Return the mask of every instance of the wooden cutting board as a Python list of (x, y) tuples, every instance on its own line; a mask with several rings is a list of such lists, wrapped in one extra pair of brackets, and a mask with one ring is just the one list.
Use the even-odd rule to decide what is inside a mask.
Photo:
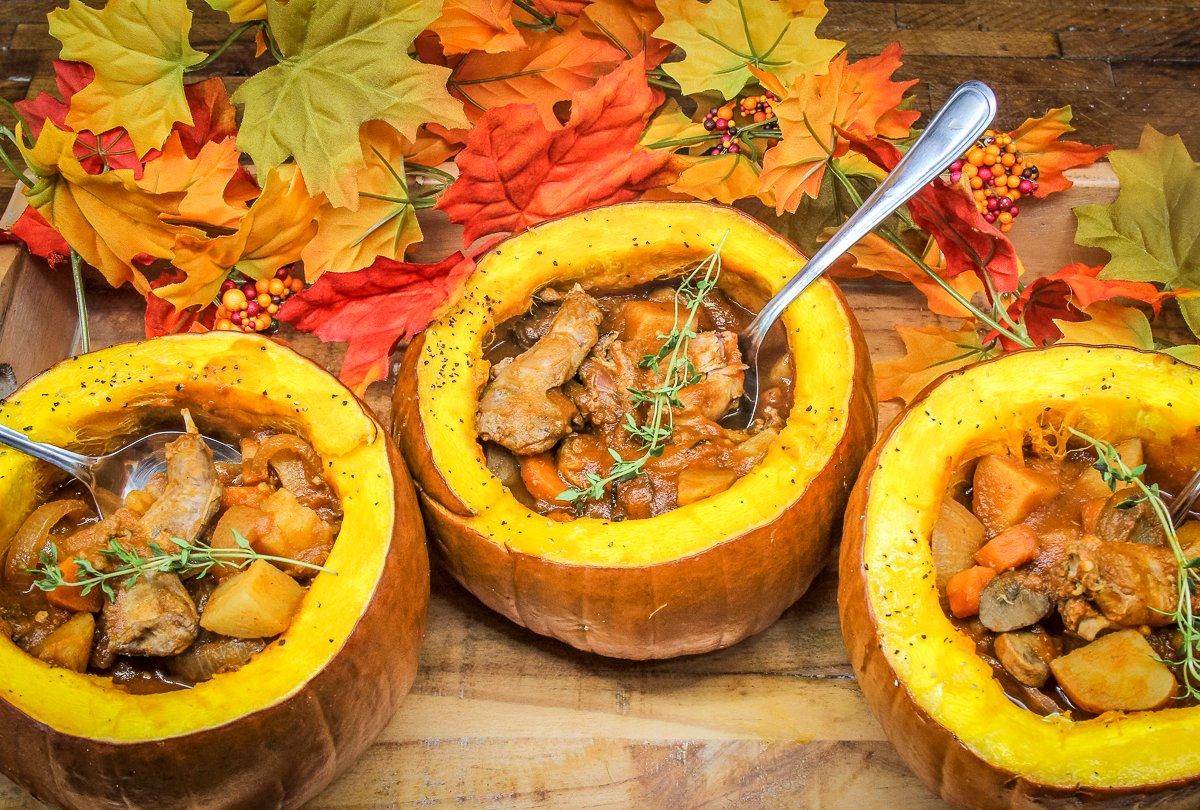
[[(488, 611), (447, 576), (435, 570), (428, 628), (417, 683), (397, 715), (360, 761), (313, 802), (313, 807), (388, 807), (402, 804), (525, 807), (641, 806), (942, 807), (904, 765), (861, 699), (842, 644), (836, 608), (836, 570), (831, 564), (805, 596), (769, 630), (725, 651), (656, 663), (623, 662), (585, 654), (529, 632)], [(11, 246), (0, 246), (0, 361), (11, 363), (20, 381), (70, 352), (77, 333), (67, 271), (48, 271)], [(1073, 205), (1111, 201), (1117, 186), (1107, 163), (1071, 174), (1075, 188), (1029, 206), (1011, 235), (1028, 270), (1044, 275), (1076, 260), (1103, 261), (1104, 256), (1073, 247)], [(921, 296), (908, 286), (867, 279), (842, 286), (865, 331), (873, 359), (893, 358), (902, 351), (894, 326), (935, 323)], [(93, 343), (100, 346), (142, 337), (142, 301), (131, 293), (96, 287), (90, 291)], [(440, 258), (458, 247), (459, 231), (435, 213), (422, 221), (427, 238), (417, 258)], [(295, 334), (292, 346), (333, 370), (340, 364), (342, 348)], [(0, 809), (41, 806), (0, 776)], [(368, 401), (384, 422), (390, 417), (389, 384), (377, 383), (369, 392)], [(881, 426), (899, 410), (893, 402), (880, 407)], [(1177, 320), (1166, 323), (1166, 333), (1183, 338)]]

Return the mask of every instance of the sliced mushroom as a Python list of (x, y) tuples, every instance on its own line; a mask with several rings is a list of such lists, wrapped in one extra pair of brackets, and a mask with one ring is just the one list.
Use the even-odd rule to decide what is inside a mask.
[(1049, 663), (1061, 654), (1061, 643), (1040, 628), (1035, 630), (1003, 633), (997, 636), (994, 642), (995, 653), (1002, 666), (1017, 680), (1024, 685), (1036, 688), (1043, 687), (1050, 675)]
[(998, 575), (984, 590), (980, 600), (979, 618), (983, 625), (994, 632), (1002, 633), (1025, 628), (1039, 621), (1051, 612), (1052, 604), (1050, 597), (1045, 593), (1028, 587), (1024, 577), (1014, 570)]

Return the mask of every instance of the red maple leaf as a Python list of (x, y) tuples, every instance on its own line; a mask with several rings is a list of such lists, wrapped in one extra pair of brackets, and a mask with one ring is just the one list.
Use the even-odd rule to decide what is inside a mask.
[[(60, 130), (73, 131), (65, 122), (73, 95), (91, 82), (95, 75), (94, 69), (85, 63), (60, 60), (53, 60), (56, 86), (61, 99), (43, 91), (32, 99), (15, 102), (16, 107), (26, 122), (33, 137), (38, 138), (45, 121), (50, 119)], [(95, 175), (109, 169), (133, 169), (136, 178), (141, 176), (144, 161), (139, 159), (131, 139), (124, 128), (115, 128), (98, 134), (88, 131), (78, 132), (73, 151), (85, 171)], [(153, 150), (146, 157), (150, 159), (158, 153)]]
[(26, 208), (6, 233), (23, 243), (29, 252), (46, 260), (53, 268), (68, 260), (70, 248), (58, 231), (51, 226), (38, 211), (32, 208)]
[(646, 84), (644, 60), (640, 56), (627, 61), (592, 87), (573, 95), (570, 119), (563, 127), (547, 131), (534, 104), (510, 105), (485, 112), (472, 130), (463, 151), (456, 158), (460, 175), (437, 204), (453, 221), (464, 224), (464, 243), (469, 245), (482, 235), (516, 232), (541, 221), (593, 207), (635, 199), (644, 191), (675, 181), (672, 155), (644, 150), (636, 145), (648, 119), (662, 98)]
[(289, 298), (276, 316), (301, 331), (312, 333), (326, 341), (344, 341), (348, 343), (340, 374), (340, 379), (361, 396), (372, 382), (387, 378), (390, 352), (399, 340), (412, 337), (427, 326), (438, 310), (475, 266), (473, 258), (458, 252), (432, 265), (411, 263), (379, 257), (369, 267), (350, 273), (325, 273), (310, 288)]
[[(936, 178), (909, 201), (908, 207), (915, 223), (932, 236), (945, 257), (946, 265), (944, 277), (952, 278), (964, 272), (973, 272), (985, 281), (989, 280), (997, 292), (1013, 292), (1017, 290), (1021, 267), (1014, 247), (1007, 237), (984, 219), (962, 187)], [(877, 138), (864, 140), (853, 137), (852, 133), (844, 133), (850, 138), (852, 147), (882, 168), (891, 171), (900, 160), (901, 155), (895, 145)]]
[[(203, 307), (188, 307), (182, 310), (176, 310), (175, 305), (151, 292), (146, 295), (146, 309), (144, 319), (145, 334), (149, 338), (187, 332), (204, 332), (212, 329), (216, 319), (216, 305), (210, 305)], [(183, 271), (173, 268), (158, 276), (150, 285), (152, 290), (173, 283), (181, 282), (187, 276)]]
[(190, 126), (177, 121), (173, 129), (178, 133), (185, 153), (190, 159), (195, 159), (206, 142), (218, 142), (237, 135), (236, 111), (229, 98), (224, 82), (217, 76), (202, 81), (184, 85), (184, 93), (194, 122)]
[[(1048, 276), (1036, 279), (1024, 288), (1020, 296), (1008, 308), (1008, 314), (1015, 321), (1023, 321), (1030, 338), (1039, 346), (1055, 342), (1064, 335), (1054, 321), (1080, 322), (1088, 320), (1089, 316), (1083, 311), (1095, 302), (1116, 299), (1125, 299), (1150, 304), (1157, 315), (1163, 301), (1180, 291), (1161, 291), (1151, 283), (1101, 279), (1097, 277), (1104, 267), (1073, 263)], [(1016, 348), (1014, 344), (1001, 337), (1006, 349)]]

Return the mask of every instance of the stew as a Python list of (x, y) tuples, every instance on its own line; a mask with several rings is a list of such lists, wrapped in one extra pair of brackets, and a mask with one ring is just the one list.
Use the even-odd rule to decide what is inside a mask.
[[(1091, 445), (1027, 443), (1022, 452), (991, 454), (968, 462), (958, 472), (941, 505), (931, 540), (937, 580), (946, 610), (960, 631), (969, 636), (1012, 700), (1038, 714), (1061, 713), (1079, 720), (1110, 711), (1136, 711), (1190, 704), (1177, 665), (1182, 640), (1174, 614), (1177, 605), (1179, 568), (1160, 516), (1134, 478), (1148, 485), (1179, 486), (1175, 471), (1145, 462), (1146, 450), (1139, 438), (1109, 444), (1130, 476), (1123, 480)], [(1200, 522), (1188, 520), (1177, 531), (1178, 544), (1189, 560), (1200, 554)]]
[(103, 520), (97, 519), (87, 495), (74, 484), (63, 486), (30, 514), (0, 553), (0, 631), (31, 655), (56, 666), (103, 676), (128, 692), (147, 693), (188, 687), (244, 665), (287, 629), (304, 596), (308, 581), (324, 565), (342, 521), (339, 502), (322, 475), (320, 461), (309, 444), (294, 435), (262, 433), (241, 439), (242, 464), (217, 464), (199, 434), (187, 433), (167, 446), (167, 470), (155, 477), (145, 489), (129, 493), (122, 507)]
[[(663, 418), (665, 440), (647, 453), (653, 401), (649, 394), (664, 385), (671, 372), (665, 359), (681, 332), (684, 310), (679, 279), (607, 294), (589, 294), (581, 288), (543, 290), (526, 313), (499, 326), (486, 353), (493, 375), (481, 395), (476, 422), (489, 467), (524, 504), (560, 520), (584, 516), (616, 520), (650, 517), (722, 492), (760, 461), (791, 409), (793, 373), (782, 330), (776, 328), (760, 356), (761, 390), (758, 416), (748, 430), (734, 430), (721, 423), (739, 408), (745, 370), (735, 336), (754, 316), (714, 286), (704, 294), (686, 343), (686, 377)], [(637, 473), (621, 474), (615, 465), (637, 459)]]

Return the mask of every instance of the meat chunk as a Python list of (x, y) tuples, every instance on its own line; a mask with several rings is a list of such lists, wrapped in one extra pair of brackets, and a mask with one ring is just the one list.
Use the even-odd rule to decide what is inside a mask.
[(712, 420), (720, 420), (742, 396), (745, 369), (738, 346), (736, 333), (727, 331), (698, 333), (688, 344), (688, 357), (697, 372), (703, 375), (703, 379), (683, 389), (679, 394), (686, 410), (696, 411)]
[(167, 461), (167, 481), (160, 496), (141, 518), (142, 527), (152, 540), (165, 533), (168, 537), (192, 541), (201, 534), (220, 506), (223, 489), (213, 462), (212, 451), (198, 434), (188, 433), (170, 443), (165, 449)]
[(595, 301), (578, 286), (567, 294), (546, 333), (534, 346), (516, 357), (504, 360), (496, 365), (493, 378), (482, 394), (477, 416), (477, 428), (481, 438), (501, 445), (519, 455), (529, 455), (546, 451), (571, 431), (571, 421), (575, 414), (575, 405), (558, 389), (575, 374), (599, 337), (598, 327), (604, 315)]
[(107, 603), (103, 611), (105, 632), (111, 652), (119, 655), (150, 656), (160, 657), (179, 654), (188, 648), (196, 637), (199, 627), (199, 617), (195, 605), (177, 575), (164, 573), (151, 573), (141, 577), (133, 584), (119, 589), (115, 600)]
[(1074, 595), (1086, 597), (1096, 605), (1106, 618), (1122, 626), (1165, 626), (1173, 621), (1171, 613), (1177, 599), (1177, 566), (1172, 553), (1166, 548), (1127, 542), (1107, 542), (1088, 538), (1075, 545), (1067, 559), (1068, 576), (1075, 584)]
[(637, 387), (637, 372), (636, 361), (630, 355), (624, 343), (611, 334), (601, 339), (579, 368), (579, 383), (571, 388), (571, 395), (580, 412), (595, 426), (603, 428), (616, 426), (624, 421), (626, 415), (633, 407), (629, 388)]

